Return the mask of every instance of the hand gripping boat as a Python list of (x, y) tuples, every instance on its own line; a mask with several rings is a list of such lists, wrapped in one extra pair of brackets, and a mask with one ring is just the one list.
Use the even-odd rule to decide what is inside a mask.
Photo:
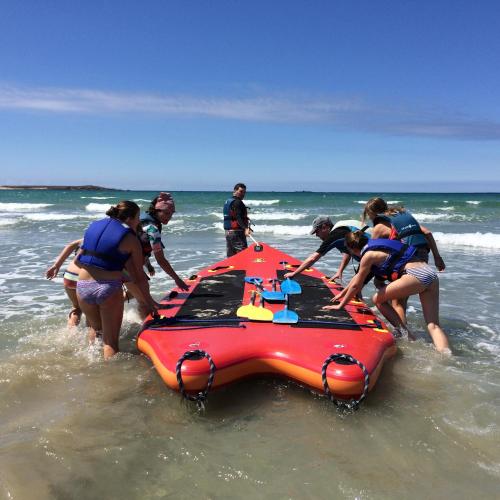
[[(200, 271), (189, 279), (190, 290), (186, 292), (174, 290), (162, 300), (158, 317), (147, 319), (138, 336), (138, 348), (152, 360), (160, 376), (170, 388), (181, 391), (187, 398), (201, 402), (207, 395), (208, 391), (250, 376), (278, 375), (325, 394), (338, 405), (357, 406), (375, 384), (385, 361), (397, 352), (393, 336), (364, 303), (353, 300), (341, 311), (321, 310), (341, 288), (315, 269), (307, 269), (293, 280), (284, 280), (284, 274), (300, 264), (298, 260), (262, 242)], [(277, 280), (281, 281), (281, 290), (276, 289)]]

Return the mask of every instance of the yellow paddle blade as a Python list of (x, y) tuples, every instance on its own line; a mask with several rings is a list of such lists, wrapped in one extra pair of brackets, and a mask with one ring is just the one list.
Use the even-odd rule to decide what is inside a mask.
[(248, 319), (256, 321), (272, 321), (274, 316), (274, 314), (272, 311), (261, 306), (262, 307), (255, 307), (251, 310), (249, 315), (247, 317)]
[(259, 308), (258, 307), (254, 305), (248, 304), (249, 305), (240, 306), (237, 310), (236, 315), (239, 317), (250, 318), (250, 314), (251, 316), (253, 310), (258, 310)]
[(250, 300), (248, 305), (244, 305), (239, 307), (236, 313), (237, 316), (240, 317), (248, 318), (251, 313), (252, 315), (252, 310), (255, 309), (259, 309), (254, 305), (256, 296), (256, 291), (252, 289)]

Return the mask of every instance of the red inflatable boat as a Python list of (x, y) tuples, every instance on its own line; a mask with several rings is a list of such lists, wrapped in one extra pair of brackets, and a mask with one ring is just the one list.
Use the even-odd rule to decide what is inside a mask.
[(266, 244), (258, 244), (199, 272), (189, 279), (190, 291), (173, 290), (161, 303), (160, 316), (146, 320), (138, 337), (138, 348), (150, 358), (165, 383), (174, 390), (179, 390), (192, 399), (203, 399), (210, 388), (216, 388), (246, 377), (266, 375), (279, 375), (320, 392), (324, 392), (336, 402), (349, 400), (359, 402), (375, 384), (385, 361), (396, 353), (393, 336), (363, 302), (353, 301), (342, 311), (326, 311), (321, 309), (341, 288), (315, 269), (307, 269), (292, 281), (283, 279), (284, 274), (300, 264), (298, 260)]

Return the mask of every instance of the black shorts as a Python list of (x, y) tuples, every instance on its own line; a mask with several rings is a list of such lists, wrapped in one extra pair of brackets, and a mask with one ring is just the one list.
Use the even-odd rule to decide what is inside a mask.
[(229, 257), (247, 248), (247, 241), (244, 230), (225, 230), (226, 238), (227, 256)]

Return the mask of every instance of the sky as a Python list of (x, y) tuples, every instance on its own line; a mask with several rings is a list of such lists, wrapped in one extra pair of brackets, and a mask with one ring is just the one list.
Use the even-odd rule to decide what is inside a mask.
[(500, 5), (499, 1), (427, 0), (362, 1), (344, 0), (256, 0), (108, 1), (0, 1), (0, 184), (91, 184), (128, 189), (231, 190), (236, 182), (244, 182), (249, 190), (269, 191), (500, 192)]

